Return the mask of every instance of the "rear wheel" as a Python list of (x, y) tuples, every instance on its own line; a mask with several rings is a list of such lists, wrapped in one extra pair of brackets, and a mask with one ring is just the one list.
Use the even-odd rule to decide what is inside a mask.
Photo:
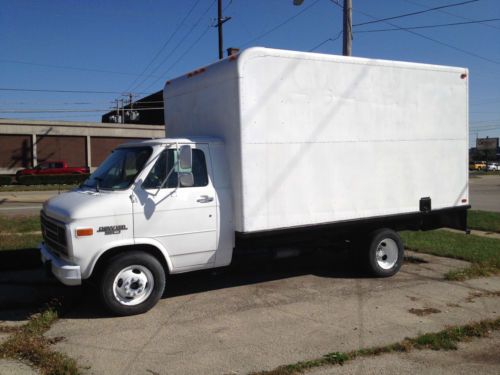
[(404, 245), (398, 233), (391, 229), (384, 228), (374, 232), (369, 236), (367, 258), (367, 264), (369, 272), (375, 276), (380, 277), (388, 277), (397, 273), (402, 266), (404, 255)]
[(110, 311), (118, 315), (132, 315), (144, 313), (153, 307), (162, 296), (165, 286), (165, 272), (160, 262), (153, 256), (147, 253), (138, 251), (120, 254), (110, 259), (102, 274), (100, 286), (100, 293), (104, 304)]

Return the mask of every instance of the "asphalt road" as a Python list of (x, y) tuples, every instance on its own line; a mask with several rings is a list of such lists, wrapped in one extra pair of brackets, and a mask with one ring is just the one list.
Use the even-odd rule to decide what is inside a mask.
[(500, 175), (496, 175), (492, 176), (480, 176), (469, 179), (469, 192), (472, 209), (478, 210), (500, 212)]
[(14, 202), (2, 202), (0, 205), (0, 215), (10, 216), (21, 215), (38, 215), (42, 207), (42, 203), (36, 203)]
[(43, 203), (51, 197), (61, 193), (58, 191), (21, 191), (17, 192), (0, 192), (0, 215), (8, 216), (25, 215), (38, 215)]

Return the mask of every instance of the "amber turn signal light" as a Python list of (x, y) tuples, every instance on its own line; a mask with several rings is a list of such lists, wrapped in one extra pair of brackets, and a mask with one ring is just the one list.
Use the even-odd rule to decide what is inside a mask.
[(81, 228), (76, 230), (76, 234), (78, 237), (87, 236), (92, 236), (93, 234), (93, 229), (91, 228)]

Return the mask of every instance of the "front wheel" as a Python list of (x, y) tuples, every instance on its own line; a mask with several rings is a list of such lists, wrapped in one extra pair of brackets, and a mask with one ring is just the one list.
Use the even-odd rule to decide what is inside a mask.
[(163, 267), (159, 261), (153, 256), (147, 253), (138, 251), (135, 251), (117, 255), (111, 258), (103, 272), (100, 285), (100, 292), (104, 305), (112, 312), (121, 316), (140, 314), (146, 312), (152, 308), (162, 296), (165, 286), (165, 272)]
[(402, 266), (404, 255), (404, 245), (398, 233), (391, 229), (384, 228), (373, 232), (369, 238), (367, 261), (368, 268), (371, 274), (378, 277), (388, 277), (397, 273)]

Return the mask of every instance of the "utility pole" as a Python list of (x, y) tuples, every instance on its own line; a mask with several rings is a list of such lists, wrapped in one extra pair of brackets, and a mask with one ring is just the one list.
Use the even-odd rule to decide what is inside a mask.
[(124, 124), (125, 122), (125, 114), (124, 103), (124, 99), (120, 99), (118, 100), (119, 102), (122, 110), (121, 123)]
[(130, 92), (128, 93), (122, 94), (127, 97), (128, 97), (128, 104), (130, 107), (130, 109), (133, 109), (133, 97), (134, 95)]
[(352, 56), (352, 0), (344, 0), (343, 11), (343, 56)]
[(223, 17), (222, 14), (222, 0), (218, 0), (218, 14), (217, 18), (218, 38), (218, 49), (219, 59), (223, 59), (223, 27), (222, 27), (225, 22), (231, 19), (231, 17)]
[(222, 0), (218, 0), (218, 17), (217, 21), (218, 33), (218, 37), (219, 59), (223, 59), (223, 29), (222, 24), (223, 26), (222, 19)]
[(120, 118), (119, 105), (119, 99), (115, 99), (116, 107), (116, 119), (115, 123), (121, 122)]

